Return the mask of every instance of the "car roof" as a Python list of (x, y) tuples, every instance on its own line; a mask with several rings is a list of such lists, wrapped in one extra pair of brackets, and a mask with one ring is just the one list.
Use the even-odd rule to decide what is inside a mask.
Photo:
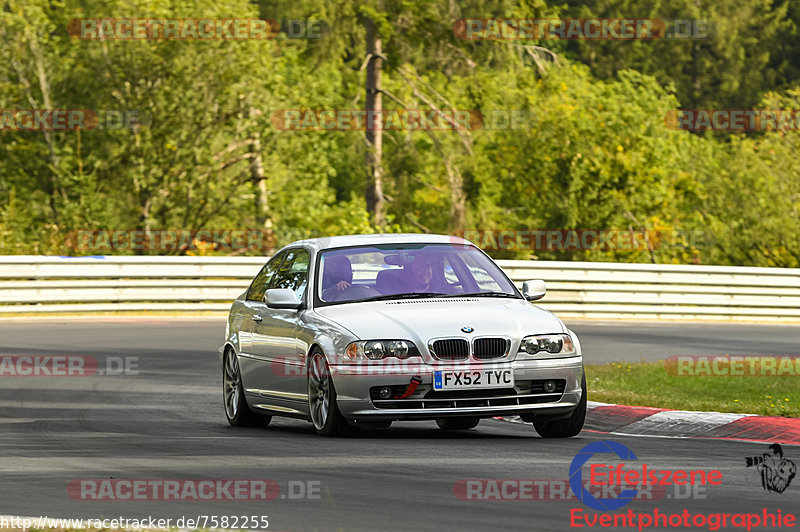
[(458, 236), (433, 234), (402, 233), (400, 234), (374, 234), (346, 235), (309, 239), (297, 241), (285, 246), (285, 248), (299, 246), (310, 247), (318, 250), (367, 245), (392, 244), (443, 244), (472, 245), (472, 243)]

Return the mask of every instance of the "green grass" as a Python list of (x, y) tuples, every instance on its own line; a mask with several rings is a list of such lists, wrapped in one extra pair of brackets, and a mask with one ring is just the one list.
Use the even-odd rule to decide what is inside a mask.
[(678, 376), (667, 371), (662, 361), (647, 363), (614, 363), (586, 366), (586, 371), (589, 400), (594, 401), (635, 406), (645, 406), (684, 410), (758, 414), (768, 416), (800, 417), (800, 376)]

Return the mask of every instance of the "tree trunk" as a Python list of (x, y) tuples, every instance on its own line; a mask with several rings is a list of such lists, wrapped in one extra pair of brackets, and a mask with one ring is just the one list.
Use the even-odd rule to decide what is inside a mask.
[(381, 40), (378, 36), (375, 24), (371, 19), (366, 19), (366, 41), (368, 58), (366, 72), (366, 140), (367, 146), (366, 159), (367, 175), (366, 198), (367, 210), (372, 216), (374, 224), (379, 228), (383, 228), (385, 224), (383, 188), (382, 153), (382, 122), (379, 118), (382, 114), (382, 104), (381, 83), (382, 57)]
[(463, 178), (458, 168), (446, 161), (447, 170), (450, 187), (451, 201), (449, 225), (450, 232), (466, 229), (466, 220), (467, 216), (466, 201), (466, 195), (464, 189)]
[[(255, 186), (255, 201), (254, 205), (256, 226), (260, 229), (268, 229), (270, 225), (268, 207), (268, 196), (261, 152), (260, 132), (255, 128), (251, 138), (252, 142), (249, 145), (249, 152), (253, 155), (250, 159), (250, 169), (251, 179)], [(255, 109), (251, 107), (249, 111), (251, 118), (255, 116)]]

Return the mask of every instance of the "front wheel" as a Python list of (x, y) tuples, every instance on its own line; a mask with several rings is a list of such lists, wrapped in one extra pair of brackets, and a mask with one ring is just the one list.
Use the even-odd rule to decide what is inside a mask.
[(263, 427), (269, 424), (271, 420), (271, 416), (253, 412), (246, 403), (238, 359), (233, 349), (226, 352), (223, 370), (223, 394), (226, 417), (232, 426), (248, 426), (253, 427), (258, 426)]
[(337, 436), (353, 434), (358, 430), (348, 424), (338, 409), (337, 398), (335, 389), (328, 364), (323, 353), (317, 350), (312, 353), (309, 363), (308, 376), (308, 390), (309, 410), (312, 422), (317, 433), (322, 436)]
[(537, 433), (543, 438), (566, 438), (578, 435), (582, 430), (585, 420), (587, 409), (587, 389), (585, 371), (581, 383), (582, 394), (578, 406), (568, 418), (560, 420), (551, 421), (533, 422), (533, 425)]

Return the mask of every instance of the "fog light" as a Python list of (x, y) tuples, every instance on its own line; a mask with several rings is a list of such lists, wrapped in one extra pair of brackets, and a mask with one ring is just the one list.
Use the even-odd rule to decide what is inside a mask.
[(383, 400), (390, 399), (392, 396), (392, 388), (387, 386), (383, 386), (378, 389), (378, 397)]
[(543, 386), (546, 393), (551, 393), (555, 392), (556, 388), (556, 383), (555, 381), (547, 380), (549, 381), (545, 381)]

